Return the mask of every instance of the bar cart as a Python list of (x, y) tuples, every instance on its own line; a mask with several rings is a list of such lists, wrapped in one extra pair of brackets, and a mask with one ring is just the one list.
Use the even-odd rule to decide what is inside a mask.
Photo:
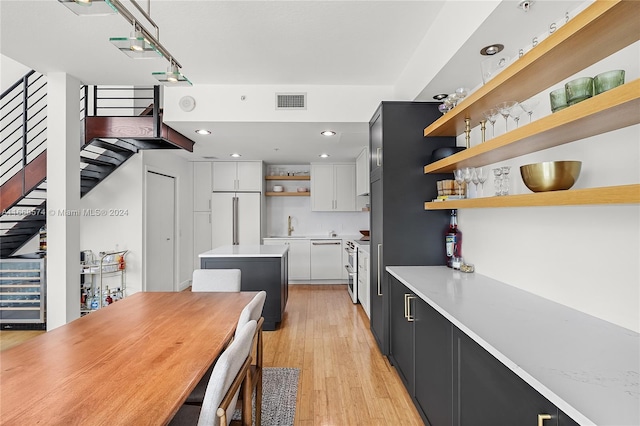
[(96, 256), (92, 251), (88, 250), (82, 252), (81, 261), (81, 285), (80, 292), (81, 316), (102, 308), (125, 297), (126, 293), (126, 256), (129, 250), (120, 250), (108, 252), (101, 252)]

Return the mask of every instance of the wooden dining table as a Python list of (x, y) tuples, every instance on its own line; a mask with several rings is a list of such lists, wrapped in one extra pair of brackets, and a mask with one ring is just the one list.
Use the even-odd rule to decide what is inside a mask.
[(215, 293), (185, 292), (144, 292), (135, 294), (0, 353), (0, 425), (160, 425), (168, 423), (209, 367), (233, 336), (241, 311), (257, 292)]

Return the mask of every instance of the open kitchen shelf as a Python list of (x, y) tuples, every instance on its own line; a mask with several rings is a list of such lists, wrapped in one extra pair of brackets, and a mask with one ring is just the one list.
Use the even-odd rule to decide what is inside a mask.
[[(597, 0), (581, 13), (544, 40), (538, 45), (425, 129), (424, 136), (456, 136), (465, 132), (465, 118), (470, 118), (472, 128), (483, 119), (482, 112), (505, 100), (523, 101), (640, 39), (637, 18), (640, 14), (640, 1), (611, 1)], [(424, 167), (424, 173), (442, 173), (465, 167), (478, 167), (517, 157), (640, 123), (640, 78), (569, 107)], [(640, 184), (627, 185), (580, 189), (425, 203), (424, 210), (435, 210), (465, 208), (547, 206), (610, 204), (640, 204)]]
[(265, 176), (265, 180), (272, 180), (293, 181), (307, 181), (311, 180), (309, 175), (289, 176), (278, 176), (280, 175), (273, 176), (269, 175), (271, 176)]
[(640, 123), (640, 78), (636, 80), (595, 96), (487, 141), (425, 166), (424, 173), (442, 173), (465, 167), (478, 167), (513, 158), (618, 129)]
[(470, 118), (472, 127), (476, 126), (483, 119), (482, 112), (505, 100), (523, 101), (640, 39), (637, 21), (640, 14), (640, 1), (608, 1), (598, 0), (508, 67), (425, 129), (424, 136), (457, 136), (465, 131), (465, 118)]
[(491, 197), (444, 201), (440, 202), (426, 202), (424, 206), (425, 210), (440, 210), (470, 208), (525, 207), (540, 206), (558, 206), (581, 205), (610, 204), (625, 204), (640, 203), (640, 184), (568, 190)]
[(310, 196), (310, 191), (306, 191), (308, 192), (266, 192), (265, 195), (268, 196)]

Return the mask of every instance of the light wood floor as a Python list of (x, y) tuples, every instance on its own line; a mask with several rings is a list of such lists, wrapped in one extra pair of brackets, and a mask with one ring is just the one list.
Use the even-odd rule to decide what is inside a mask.
[[(361, 306), (351, 304), (345, 285), (291, 285), (284, 319), (277, 331), (264, 332), (264, 365), (276, 367), (295, 367), (301, 370), (296, 411), (295, 425), (313, 426), (320, 425), (350, 426), (355, 425), (424, 425), (397, 374), (386, 358), (382, 356), (369, 329), (369, 321)], [(0, 350), (6, 349), (41, 333), (37, 331), (4, 331), (0, 332)]]

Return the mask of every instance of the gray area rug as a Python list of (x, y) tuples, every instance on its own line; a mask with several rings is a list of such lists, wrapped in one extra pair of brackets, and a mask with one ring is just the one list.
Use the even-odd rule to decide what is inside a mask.
[[(299, 369), (295, 368), (285, 368), (263, 367), (263, 377), (262, 426), (291, 426), (294, 424), (299, 374)], [(240, 420), (240, 412), (238, 409), (232, 418)], [(254, 394), (253, 409), (253, 420), (255, 425), (255, 396)]]

